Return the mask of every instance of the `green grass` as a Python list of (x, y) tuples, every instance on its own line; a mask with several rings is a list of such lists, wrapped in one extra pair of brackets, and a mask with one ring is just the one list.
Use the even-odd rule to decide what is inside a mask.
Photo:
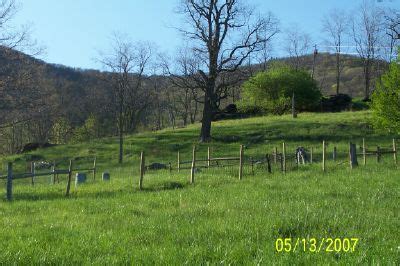
[[(97, 156), (100, 171), (110, 170), (112, 179), (110, 183), (90, 180), (87, 184), (72, 189), (71, 198), (65, 198), (65, 176), (57, 185), (50, 185), (47, 177), (39, 178), (33, 188), (27, 180), (15, 180), (13, 202), (0, 201), (0, 262), (7, 264), (100, 264), (117, 263), (140, 264), (258, 264), (304, 264), (308, 263), (371, 264), (398, 265), (400, 261), (399, 208), (400, 197), (398, 167), (394, 165), (391, 155), (384, 156), (381, 163), (377, 164), (374, 157), (368, 159), (367, 165), (351, 170), (345, 162), (349, 140), (360, 145), (362, 137), (366, 138), (368, 147), (373, 149), (378, 145), (389, 148), (393, 137), (382, 133), (375, 133), (369, 125), (370, 112), (330, 114), (301, 114), (296, 121), (288, 117), (263, 117), (214, 123), (213, 133), (215, 138), (211, 144), (214, 156), (230, 155), (237, 156), (240, 144), (246, 145), (245, 153), (247, 157), (262, 157), (284, 141), (288, 144), (288, 153), (293, 153), (296, 146), (316, 147), (315, 164), (296, 168), (291, 159), (288, 163), (288, 173), (282, 174), (277, 165), (273, 165), (273, 174), (268, 174), (263, 167), (257, 167), (254, 176), (246, 164), (243, 181), (238, 180), (238, 167), (204, 169), (196, 175), (196, 184), (188, 184), (189, 171), (174, 172), (164, 171), (147, 173), (144, 181), (145, 191), (138, 191), (139, 151), (145, 150), (148, 162), (175, 162), (177, 149), (181, 151), (184, 160), (190, 160), (191, 148), (197, 140), (199, 125), (173, 131), (169, 129), (154, 133), (145, 133), (126, 138), (125, 151), (126, 160), (122, 166), (117, 165), (117, 140), (113, 138), (98, 140), (88, 143), (56, 147), (31, 153), (47, 159)], [(293, 253), (276, 253), (275, 240), (282, 237), (349, 238), (355, 237), (360, 239), (354, 253), (316, 253), (297, 251)], [(338, 162), (328, 161), (326, 173), (322, 173), (320, 162), (321, 140), (327, 140), (329, 152), (336, 146), (339, 152)], [(2, 159), (14, 161), (17, 169), (23, 171), (25, 154)], [(198, 157), (206, 158), (207, 145), (199, 145)], [(90, 160), (80, 160), (79, 165), (90, 164)]]

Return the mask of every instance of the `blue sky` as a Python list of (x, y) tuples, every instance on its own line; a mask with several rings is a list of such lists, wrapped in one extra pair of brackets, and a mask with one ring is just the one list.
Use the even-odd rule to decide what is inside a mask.
[[(177, 46), (181, 45), (182, 40), (180, 34), (172, 27), (181, 25), (182, 18), (174, 12), (180, 0), (68, 0), (20, 0), (22, 8), (14, 20), (14, 24), (30, 24), (33, 28), (33, 37), (46, 47), (46, 54), (42, 56), (45, 61), (74, 67), (98, 69), (102, 67), (94, 60), (98, 55), (98, 50), (106, 50), (110, 43), (110, 37), (113, 32), (119, 32), (127, 34), (134, 40), (152, 41), (164, 52), (173, 52)], [(311, 35), (315, 43), (321, 43), (321, 20), (332, 8), (341, 8), (347, 10), (353, 10), (360, 4), (362, 0), (281, 0), (277, 1), (267, 0), (243, 0), (257, 8), (260, 13), (266, 13), (270, 10), (281, 22), (281, 30), (296, 24)], [(386, 5), (393, 7), (400, 8), (398, 0), (388, 0)], [(275, 46), (276, 57), (281, 55), (278, 42)]]

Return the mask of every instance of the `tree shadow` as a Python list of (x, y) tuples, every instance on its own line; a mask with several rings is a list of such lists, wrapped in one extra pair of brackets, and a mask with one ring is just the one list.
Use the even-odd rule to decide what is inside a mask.
[(14, 193), (13, 196), (13, 202), (24, 201), (42, 201), (57, 200), (65, 198), (65, 192), (60, 192), (50, 191), (52, 192), (38, 193), (26, 192), (22, 192)]
[(185, 188), (185, 185), (179, 182), (165, 182), (160, 185), (155, 186), (153, 187), (149, 187), (143, 188), (143, 191), (148, 192), (158, 192), (163, 191), (176, 190)]
[[(65, 191), (52, 191), (36, 193), (34, 192), (22, 192), (14, 193), (13, 196), (12, 202), (29, 201), (31, 202), (44, 201), (60, 200), (62, 199), (66, 200), (71, 199), (96, 199), (100, 198), (104, 199), (117, 197), (121, 193), (131, 193), (130, 189), (128, 187), (125, 189), (118, 189), (111, 191), (84, 192), (76, 191), (71, 191), (69, 197), (65, 196)], [(146, 187), (141, 191), (149, 193), (164, 191), (176, 190), (185, 188), (185, 184), (178, 182), (165, 182), (151, 187)], [(3, 202), (8, 202), (4, 197)], [(134, 192), (136, 193), (142, 192), (138, 190)]]

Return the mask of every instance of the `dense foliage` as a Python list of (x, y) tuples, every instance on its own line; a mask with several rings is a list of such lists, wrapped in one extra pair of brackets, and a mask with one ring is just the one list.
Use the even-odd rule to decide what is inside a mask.
[(321, 94), (316, 83), (307, 71), (303, 70), (298, 70), (286, 65), (277, 64), (271, 67), (268, 71), (259, 73), (243, 84), (241, 109), (245, 111), (257, 109), (268, 113), (279, 114), (283, 114), (291, 109), (291, 100), (293, 93), (295, 96), (296, 109), (299, 111), (311, 111), (317, 106), (321, 98)]
[(377, 87), (372, 96), (372, 107), (374, 115), (374, 119), (373, 120), (374, 124), (377, 129), (386, 130), (393, 132), (398, 133), (400, 132), (400, 56), (395, 63), (394, 61), (390, 66), (389, 70), (382, 76), (381, 81), (377, 83)]

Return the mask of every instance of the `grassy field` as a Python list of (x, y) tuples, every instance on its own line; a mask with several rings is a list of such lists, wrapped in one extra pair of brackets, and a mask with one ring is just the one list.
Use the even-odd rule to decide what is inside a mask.
[[(138, 191), (139, 152), (145, 150), (148, 162), (160, 162), (176, 164), (176, 152), (180, 151), (184, 160), (190, 160), (192, 146), (197, 140), (199, 124), (183, 129), (146, 133), (127, 137), (125, 145), (125, 161), (122, 166), (117, 164), (117, 140), (113, 138), (98, 140), (82, 144), (60, 146), (2, 159), (3, 163), (12, 160), (17, 170), (23, 171), (25, 161), (32, 158), (50, 160), (65, 158), (75, 158), (81, 167), (91, 163), (82, 157), (97, 156), (100, 170), (111, 172), (111, 182), (93, 181), (72, 189), (71, 198), (65, 198), (65, 176), (58, 184), (50, 185), (48, 177), (39, 178), (33, 188), (26, 179), (15, 181), (13, 202), (0, 201), (0, 262), (7, 264), (98, 264), (117, 263), (140, 264), (263, 264), (280, 263), (284, 264), (327, 263), (353, 264), (357, 263), (395, 265), (400, 263), (400, 184), (398, 170), (391, 155), (384, 156), (379, 165), (374, 157), (368, 159), (367, 165), (350, 170), (346, 161), (348, 142), (352, 141), (359, 145), (365, 136), (368, 148), (375, 149), (377, 145), (389, 149), (393, 136), (374, 132), (369, 124), (370, 113), (364, 112), (330, 114), (301, 114), (296, 121), (288, 117), (263, 117), (214, 123), (213, 138), (211, 145), (214, 156), (238, 156), (239, 144), (244, 144), (246, 157), (261, 158), (285, 141), (289, 153), (294, 153), (296, 146), (315, 147), (315, 164), (297, 168), (292, 160), (288, 162), (288, 172), (283, 175), (275, 164), (272, 174), (268, 174), (263, 166), (257, 167), (254, 176), (246, 164), (243, 180), (238, 181), (238, 167), (204, 169), (196, 175), (196, 184), (188, 184), (189, 171), (173, 171), (147, 172), (144, 182), (145, 191)], [(354, 252), (313, 252), (300, 250), (278, 253), (275, 248), (276, 239), (289, 238), (359, 238)], [(321, 171), (321, 141), (326, 139), (329, 153), (335, 145), (340, 153), (337, 162), (328, 161), (326, 174)], [(198, 157), (206, 158), (207, 145), (199, 145)], [(65, 160), (61, 167), (67, 166)]]

